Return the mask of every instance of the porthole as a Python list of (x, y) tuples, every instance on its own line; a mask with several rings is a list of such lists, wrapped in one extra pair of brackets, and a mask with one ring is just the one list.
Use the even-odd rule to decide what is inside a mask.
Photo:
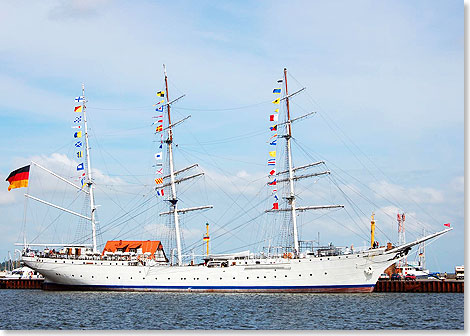
[(71, 276), (74, 277), (74, 275)]
[(132, 277), (129, 278), (132, 279)]
[(276, 276), (273, 277), (276, 278)]
[(301, 277), (301, 274), (299, 274), (299, 277)]
[(263, 277), (266, 278), (266, 276)]
[(110, 277), (106, 276), (106, 280), (107, 279)]
[(57, 263), (57, 260), (54, 262)]
[(91, 278), (94, 278), (94, 276), (91, 276)]
[(309, 275), (312, 276), (312, 274)]
[(120, 279), (120, 277), (117, 278)]
[(170, 278), (167, 279), (170, 280)]
[(246, 278), (249, 279), (249, 277)]
[(235, 277), (232, 278), (235, 279)]
[(82, 277), (82, 275), (79, 276)]
[(257, 279), (259, 279), (259, 276), (257, 276)]
[(284, 276), (287, 278), (287, 275)]
[(327, 272), (323, 273), (326, 275), (327, 275)]
[(222, 277), (220, 277), (220, 280), (222, 280)]

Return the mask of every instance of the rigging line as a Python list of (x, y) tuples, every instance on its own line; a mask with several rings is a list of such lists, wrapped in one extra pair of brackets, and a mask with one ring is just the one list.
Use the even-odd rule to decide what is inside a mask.
[[(173, 109), (180, 110), (206, 111), (221, 111), (236, 110), (248, 108), (257, 106), (271, 102), (271, 100), (266, 100), (259, 102), (235, 107), (219, 108), (201, 108), (179, 107), (173, 107)], [(91, 105), (91, 106), (87, 105), (87, 109), (117, 111), (121, 111), (137, 109), (147, 109), (152, 108), (152, 104), (144, 106), (126, 107), (112, 108), (108, 108), (96, 106)]]
[[(63, 214), (64, 213), (59, 213), (61, 214), (57, 215), (55, 219), (54, 219), (35, 236), (31, 241), (31, 243), (34, 243), (38, 237), (42, 234), (58, 220)], [(79, 191), (78, 193), (77, 191), (75, 199), (74, 199), (66, 206), (69, 207), (78, 199), (78, 197), (81, 195)]]
[[(236, 185), (227, 178), (227, 173), (221, 168), (220, 167), (217, 162), (209, 153), (206, 149), (200, 142), (197, 137), (195, 137), (193, 133), (190, 130), (189, 132), (204, 151), (207, 156), (210, 158), (213, 163), (213, 164), (231, 183), (233, 187), (234, 186), (238, 191), (238, 186)], [(247, 202), (248, 200), (244, 195), (242, 194), (244, 197)], [(179, 151), (185, 151), (183, 150), (179, 149), (181, 150)], [(192, 155), (188, 153), (187, 155)], [(200, 153), (203, 154), (205, 154), (204, 153)], [(237, 161), (240, 162), (242, 161)]]
[[(134, 207), (120, 216), (112, 220), (103, 226), (102, 229), (107, 228), (107, 230), (110, 230), (115, 228), (125, 223), (130, 219), (125, 218), (138, 211), (153, 199), (154, 198), (150, 197), (149, 198), (140, 204)], [(147, 198), (148, 195), (143, 196)], [(137, 216), (141, 213), (139, 213), (135, 216)], [(128, 203), (135, 201), (133, 200)], [(123, 221), (121, 222), (118, 221)]]
[[(393, 184), (397, 184), (389, 177), (377, 166), (375, 162), (370, 159), (347, 135), (326, 113), (325, 115), (338, 130), (359, 150), (362, 154), (367, 159), (379, 170), (385, 178), (389, 180)], [(410, 199), (419, 209), (436, 223), (438, 223), (437, 219), (430, 215), (428, 211), (424, 210), (414, 199), (410, 198)], [(307, 97), (315, 104), (320, 105), (311, 95), (307, 91)], [(395, 201), (395, 205), (399, 208), (403, 209), (405, 208), (398, 203), (400, 202)], [(370, 174), (378, 181), (377, 177), (369, 171)], [(328, 123), (321, 113), (319, 113), (325, 122)], [(363, 163), (356, 157), (361, 164)], [(345, 142), (340, 139), (343, 143)], [(332, 128), (329, 124), (331, 130)]]
[[(109, 231), (123, 224), (124, 224), (142, 214), (146, 212), (159, 204), (158, 202), (150, 207), (135, 215), (128, 218), (124, 221), (120, 223), (115, 224), (113, 227), (107, 228), (106, 227), (106, 230), (103, 229), (107, 226), (102, 226), (101, 228), (103, 232)], [(90, 238), (90, 234), (88, 234), (83, 238), (85, 238), (89, 239)], [(135, 229), (136, 228), (134, 228), (129, 231), (124, 234), (126, 234), (131, 231)], [(116, 239), (119, 236), (115, 236), (112, 240)]]
[[(400, 206), (400, 205), (393, 201), (380, 194), (376, 191), (372, 189), (368, 186), (355, 177), (339, 167), (332, 162), (329, 161), (330, 164), (336, 167), (338, 171), (340, 171), (354, 180), (365, 188), (369, 190), (374, 194), (379, 197), (385, 200), (398, 208), (404, 208)], [(381, 208), (369, 199), (363, 195), (354, 190), (353, 191), (366, 200), (371, 204), (379, 208)], [(311, 157), (305, 150), (302, 146), (299, 145), (299, 147), (306, 155)], [(415, 218), (415, 217), (410, 214), (411, 218)], [(391, 218), (390, 215), (387, 214), (388, 217)], [(431, 228), (433, 227), (429, 227), (427, 228)], [(296, 141), (295, 138), (294, 141)], [(327, 166), (326, 163), (325, 166)]]
[[(161, 203), (155, 203), (155, 204), (151, 206), (145, 210), (144, 210), (140, 213), (130, 218), (129, 220), (134, 218), (146, 212), (160, 204)], [(142, 229), (139, 227), (135, 227), (121, 234), (123, 236), (124, 236), (133, 231), (137, 229)], [(113, 240), (117, 238), (119, 236), (115, 236), (113, 239)]]
[(98, 185), (97, 184), (98, 189), (102, 191), (104, 195), (106, 195), (108, 198), (109, 199), (123, 211), (126, 211), (122, 205), (114, 200), (104, 189), (105, 188), (102, 188)]
[[(361, 220), (361, 217), (356, 210), (356, 209), (362, 213), (365, 218), (367, 216), (352, 200), (342, 189), (339, 185), (335, 180), (336, 179), (332, 178), (332, 182), (340, 191), (341, 192), (353, 211), (359, 219), (360, 223), (361, 221), (363, 226), (364, 224), (363, 220)], [(349, 213), (347, 209), (345, 209), (346, 212), (350, 218), (365, 237), (367, 237), (367, 233), (363, 231), (363, 227), (362, 226), (357, 224), (357, 223), (354, 219)], [(377, 228), (380, 232), (386, 236), (386, 238), (392, 241), (380, 228)]]
[(116, 111), (120, 110), (122, 111), (126, 110), (141, 109), (147, 109), (152, 108), (152, 105), (150, 104), (145, 106), (132, 107), (128, 107), (112, 108), (96, 107), (92, 105), (91, 106), (87, 105), (87, 109), (98, 110), (105, 110)]
[[(150, 198), (145, 201), (131, 210), (130, 210), (118, 217), (112, 220), (106, 224), (102, 226), (101, 225), (101, 230), (104, 232), (111, 230), (118, 226), (123, 224), (126, 223), (126, 219), (124, 219), (123, 218), (127, 216), (133, 212), (133, 211), (137, 211), (139, 208), (143, 206), (153, 198)], [(120, 223), (118, 221), (122, 219), (125, 220), (124, 221)], [(110, 225), (117, 222), (119, 223), (115, 224), (112, 226)], [(87, 237), (90, 237), (89, 233), (88, 235), (87, 233)], [(132, 202), (133, 200), (129, 201)]]
[[(216, 168), (220, 170), (224, 176), (235, 188), (239, 193), (239, 195), (244, 197), (246, 202), (250, 202), (250, 200), (246, 198), (245, 194), (243, 193), (249, 185), (248, 185), (241, 191), (239, 190), (237, 185), (233, 185), (235, 184), (228, 178), (228, 174), (214, 162)], [(236, 201), (221, 188), (214, 179), (213, 179), (208, 175), (207, 174), (207, 178), (213, 182), (222, 192), (234, 202), (236, 203)], [(182, 153), (186, 153), (186, 155), (191, 156), (193, 155), (191, 153), (181, 149), (179, 149)], [(260, 177), (260, 179), (256, 179), (252, 181), (250, 181), (250, 184), (261, 179)], [(244, 211), (244, 210), (241, 206), (237, 204), (242, 211)]]
[[(215, 240), (229, 233), (233, 235), (235, 234), (231, 231), (233, 231), (237, 229), (239, 227), (243, 225), (246, 225), (250, 223), (264, 214), (265, 213), (262, 213), (257, 216), (256, 217), (251, 219), (244, 223), (243, 223), (231, 230), (227, 230), (222, 233), (218, 236), (217, 235), (218, 232), (224, 229), (230, 224), (234, 222), (240, 218), (235, 218), (229, 221), (221, 226), (217, 227), (215, 231), (210, 235), (214, 237), (210, 240)], [(261, 201), (257, 204), (256, 204), (251, 208), (246, 211), (250, 211), (253, 209), (257, 207), (262, 203), (263, 203), (268, 199), (266, 198)], [(193, 243), (187, 248), (191, 247), (194, 247), (197, 242), (197, 241)]]
[(222, 108), (199, 108), (179, 107), (174, 107), (174, 109), (200, 111), (222, 111), (237, 110), (258, 106), (264, 104), (270, 103), (272, 101), (270, 100), (266, 100), (260, 102), (236, 107)]
[[(329, 176), (332, 183), (338, 188), (350, 205), (354, 212), (355, 212), (359, 219), (361, 218), (354, 208), (356, 208), (365, 216), (367, 216), (360, 208), (357, 204), (355, 204), (352, 200), (342, 189), (336, 181), (337, 176)], [(377, 208), (380, 209), (377, 205), (367, 198), (352, 188), (351, 189), (343, 179), (342, 183), (347, 187), (373, 205)], [(300, 145), (297, 141), (294, 141), (297, 146), (307, 155), (309, 156), (309, 155)], [(378, 231), (385, 235), (387, 239), (392, 240), (379, 228), (378, 227)], [(358, 225), (358, 227), (362, 232), (362, 227)], [(386, 215), (390, 217), (387, 213)], [(327, 166), (326, 163), (325, 166)]]
[[(193, 150), (190, 151), (192, 152), (202, 154), (204, 154), (209, 157), (212, 158), (222, 159), (230, 161), (236, 161), (234, 162), (244, 163), (252, 165), (261, 166), (267, 166), (264, 164), (256, 163), (247, 161), (243, 161), (238, 159), (234, 159), (220, 156), (207, 153), (208, 152), (204, 152)], [(218, 167), (217, 167), (220, 171), (222, 169)], [(179, 148), (179, 150), (184, 150), (180, 148)]]
[[(264, 214), (262, 213), (256, 217), (246, 222), (239, 225), (233, 229), (229, 231), (226, 231), (218, 236), (216, 236), (213, 238), (210, 239), (212, 240), (218, 239), (228, 234), (230, 234), (235, 235), (234, 231), (241, 229), (252, 222)], [(223, 243), (227, 240), (218, 243), (221, 244)], [(196, 244), (193, 248), (197, 246)], [(187, 252), (187, 251), (188, 250), (184, 251)]]
[[(353, 188), (349, 187), (344, 179), (342, 181), (338, 174), (335, 178), (336, 178), (342, 182), (346, 187), (372, 205), (379, 211), (382, 213), (391, 220), (393, 221), (395, 218), (386, 212), (381, 210), (381, 207), (370, 199)], [(416, 234), (414, 235), (419, 234), (418, 232), (412, 229), (410, 229), (411, 233)], [(392, 204), (392, 205), (397, 206), (397, 205), (392, 202), (388, 200), (386, 200)], [(385, 235), (386, 235), (380, 228), (376, 228)], [(380, 197), (383, 197), (379, 194), (376, 194)], [(366, 216), (368, 215), (363, 214)], [(387, 237), (387, 238), (391, 239), (388, 237)]]
[[(253, 139), (255, 136), (264, 134), (267, 133), (264, 130), (260, 131), (256, 131), (244, 134), (237, 136), (215, 140), (204, 142), (199, 142), (199, 144), (204, 145), (210, 145), (225, 144), (230, 142), (237, 141), (243, 139), (249, 139), (247, 138)], [(180, 146), (190, 146), (193, 144), (179, 143)]]
[[(237, 248), (240, 249), (248, 247), (255, 245), (260, 244), (269, 240), (271, 240), (275, 238), (280, 234), (278, 233), (270, 235), (266, 238), (261, 240), (254, 243), (253, 243), (240, 247)], [(299, 228), (312, 223), (323, 217), (328, 216), (328, 213), (325, 213), (318, 216), (310, 221), (306, 223), (300, 223)], [(219, 253), (226, 253), (234, 250), (226, 250)], [(201, 243), (202, 246), (205, 243)]]
[[(384, 171), (372, 160), (361, 150), (359, 146), (357, 146), (347, 134), (335, 123), (333, 119), (325, 115), (331, 122), (349, 141), (370, 163), (381, 173), (386, 180), (391, 183), (397, 185), (397, 184), (390, 176), (386, 175)], [(419, 204), (416, 200), (410, 197), (411, 198), (407, 198), (414, 203), (420, 210), (431, 218), (436, 224), (438, 223), (436, 219), (430, 215), (429, 215), (428, 211), (424, 210)], [(377, 182), (380, 182), (376, 176), (370, 172), (372, 176), (376, 179)], [(404, 209), (405, 208), (400, 205), (400, 208)], [(395, 200), (396, 203), (399, 204), (399, 202)], [(392, 196), (393, 198), (393, 195), (389, 195)]]
[[(393, 219), (390, 215), (385, 212), (380, 210), (380, 206), (379, 206), (363, 195), (358, 192), (353, 188), (352, 188), (343, 180), (339, 177), (337, 176), (333, 176), (335, 177), (331, 177), (332, 182), (341, 192), (345, 198), (351, 206), (351, 207), (358, 217), (363, 224), (364, 224), (363, 220), (361, 220), (361, 216), (356, 212), (355, 208), (356, 208), (362, 213), (364, 217), (365, 217), (369, 216), (363, 212), (352, 200), (342, 189), (336, 181), (336, 179), (342, 183), (342, 184), (353, 192), (355, 193), (375, 207), (377, 210), (383, 213), (388, 217), (392, 219)], [(380, 231), (385, 237), (391, 241), (394, 241), (388, 237), (387, 234), (378, 227), (376, 227), (378, 231)]]
[[(218, 236), (216, 236), (220, 231), (225, 229), (228, 226), (237, 220), (241, 218), (239, 217), (238, 217), (230, 220), (224, 224), (220, 226), (216, 226), (216, 230), (211, 233), (214, 235), (213, 241), (215, 238), (216, 240)], [(242, 214), (247, 214), (256, 208), (267, 200), (267, 198), (265, 198), (258, 203), (252, 206), (251, 208), (245, 209), (245, 212)], [(234, 234), (230, 231), (225, 231), (225, 233), (229, 233), (233, 235)], [(214, 221), (214, 223), (218, 223), (218, 221)]]
[[(142, 185), (145, 184), (136, 177), (139, 175), (135, 175), (130, 172), (125, 165), (124, 165), (118, 160), (110, 153), (103, 148), (98, 144), (98, 146), (99, 146), (102, 151), (107, 154), (119, 165), (126, 171), (129, 175), (130, 176), (134, 178), (138, 184)], [(98, 139), (94, 133), (95, 139)], [(98, 143), (98, 141), (96, 142)], [(104, 157), (103, 158), (104, 160)]]

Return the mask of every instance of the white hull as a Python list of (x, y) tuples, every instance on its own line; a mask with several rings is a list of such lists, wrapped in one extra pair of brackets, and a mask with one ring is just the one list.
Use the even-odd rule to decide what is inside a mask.
[(381, 273), (389, 266), (399, 259), (398, 254), (386, 252), (383, 248), (354, 254), (326, 257), (317, 257), (298, 259), (273, 258), (267, 259), (230, 260), (229, 267), (185, 266), (175, 266), (159, 265), (153, 266), (131, 265), (126, 261), (85, 260), (73, 259), (59, 259), (35, 257), (22, 257), (25, 264), (43, 274), (46, 280), (46, 285), (53, 289), (62, 288), (67, 289), (98, 290), (155, 291), (248, 292), (371, 292)]

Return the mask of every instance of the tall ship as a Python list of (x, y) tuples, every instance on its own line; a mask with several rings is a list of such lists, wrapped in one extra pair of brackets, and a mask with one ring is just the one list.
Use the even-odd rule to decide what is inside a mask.
[[(181, 173), (189, 171), (196, 165), (177, 169), (174, 160), (174, 127), (183, 120), (176, 122), (172, 119), (172, 107), (181, 97), (170, 100), (166, 68), (164, 72), (165, 89), (156, 93), (162, 100), (156, 104), (161, 116), (157, 116), (156, 128), (168, 157), (168, 174), (155, 178), (154, 193), (164, 197), (169, 209), (160, 215), (171, 217), (176, 246), (168, 252), (159, 240), (113, 240), (106, 243), (102, 251), (98, 250), (96, 220), (95, 184), (92, 175), (87, 117), (87, 102), (84, 89), (78, 100), (81, 104), (75, 108), (81, 113), (83, 145), (85, 162), (80, 165), (84, 172), (79, 186), (36, 163), (32, 164), (73, 186), (81, 193), (85, 193), (89, 202), (88, 214), (84, 215), (27, 194), (28, 198), (80, 217), (88, 223), (91, 230), (90, 244), (33, 244), (23, 241), (22, 260), (24, 264), (43, 275), (45, 279), (45, 288), (83, 290), (218, 292), (371, 292), (380, 275), (386, 268), (407, 256), (414, 246), (439, 236), (449, 231), (450, 227), (408, 243), (397, 245), (379, 246), (374, 240), (373, 227), (370, 247), (357, 250), (352, 247), (337, 247), (332, 244), (325, 246), (309, 244), (299, 239), (298, 215), (306, 211), (342, 208), (344, 205), (299, 205), (294, 182), (329, 173), (328, 171), (316, 173), (300, 173), (313, 167), (321, 166), (324, 162), (314, 162), (306, 165), (294, 167), (291, 146), (294, 122), (305, 117), (291, 118), (290, 100), (303, 89), (290, 94), (288, 90), (286, 69), (273, 92), (276, 98), (273, 102), (276, 107), (284, 105), (282, 116), (277, 107), (270, 120), (277, 123), (270, 128), (274, 131), (272, 143), (283, 142), (285, 155), (284, 168), (276, 170), (276, 151), (270, 151), (268, 188), (272, 188), (273, 201), (272, 208), (266, 210), (266, 216), (279, 214), (285, 219), (288, 242), (282, 246), (257, 253), (248, 251), (220, 254), (209, 254), (209, 230), (204, 237), (208, 251), (196, 261), (184, 255), (180, 222), (180, 216), (189, 212), (211, 208), (211, 205), (180, 208), (177, 187), (183, 182), (200, 174), (182, 177)], [(27, 186), (30, 165), (12, 172), (8, 179), (11, 188)]]

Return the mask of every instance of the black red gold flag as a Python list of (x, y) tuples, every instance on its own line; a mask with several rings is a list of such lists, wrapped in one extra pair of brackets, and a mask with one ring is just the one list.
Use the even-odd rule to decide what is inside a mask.
[(9, 192), (12, 189), (16, 188), (27, 187), (28, 185), (29, 175), (30, 165), (27, 165), (14, 171), (10, 173), (6, 180), (10, 183), (9, 187), (8, 188)]

